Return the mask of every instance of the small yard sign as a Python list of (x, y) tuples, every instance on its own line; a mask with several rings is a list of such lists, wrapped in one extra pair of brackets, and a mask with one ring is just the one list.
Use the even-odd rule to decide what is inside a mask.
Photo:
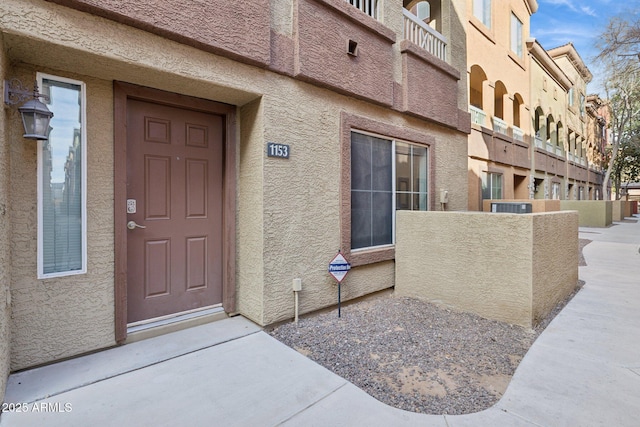
[(329, 264), (329, 273), (335, 278), (338, 283), (338, 317), (341, 317), (341, 283), (344, 279), (351, 267), (351, 266), (339, 251), (337, 255), (333, 258)]
[(329, 265), (329, 272), (340, 284), (343, 280), (347, 274), (351, 267), (350, 263), (347, 262), (340, 252), (332, 259)]

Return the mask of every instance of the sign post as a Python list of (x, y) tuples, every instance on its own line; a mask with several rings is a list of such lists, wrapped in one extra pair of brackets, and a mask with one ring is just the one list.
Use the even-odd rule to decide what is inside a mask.
[(338, 283), (338, 317), (341, 318), (341, 283), (347, 274), (351, 267), (351, 264), (347, 262), (339, 250), (337, 255), (333, 258), (329, 264), (329, 273), (335, 278)]

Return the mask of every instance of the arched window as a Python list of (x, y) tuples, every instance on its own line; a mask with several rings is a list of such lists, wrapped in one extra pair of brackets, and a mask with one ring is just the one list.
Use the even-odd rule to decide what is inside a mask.
[(470, 104), (476, 108), (483, 109), (483, 83), (487, 78), (486, 74), (481, 67), (477, 65), (473, 65), (471, 68), (470, 79)]
[(440, 14), (441, 16), (441, 0), (403, 0), (403, 7), (408, 10), (420, 20), (434, 29), (439, 32), (442, 32)]
[(499, 118), (504, 120), (504, 100), (506, 93), (507, 95), (507, 90), (505, 86), (501, 81), (497, 81), (495, 85), (494, 96), (494, 115)]
[(561, 121), (558, 121), (557, 128), (557, 149), (556, 153), (561, 155), (564, 150), (564, 132), (563, 125)]
[(513, 106), (513, 125), (517, 127), (521, 127), (521, 123), (520, 112), (523, 104), (524, 104), (522, 96), (520, 94), (516, 93), (515, 95), (514, 93)]

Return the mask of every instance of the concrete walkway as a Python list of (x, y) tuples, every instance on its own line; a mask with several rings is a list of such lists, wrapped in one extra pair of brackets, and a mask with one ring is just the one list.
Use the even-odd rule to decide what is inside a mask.
[(460, 416), (420, 415), (392, 408), (379, 402), (348, 382), (273, 339), (248, 320), (237, 317), (142, 341), (49, 366), (12, 375), (7, 386), (6, 402), (16, 403), (28, 413), (6, 412), (0, 418), (1, 427), (28, 426), (276, 426), (392, 426), (405, 425), (428, 426), (638, 426), (640, 420), (640, 224), (628, 220), (605, 229), (580, 228), (580, 237), (594, 240), (583, 250), (588, 267), (580, 267), (580, 277), (587, 284), (546, 329), (523, 359), (502, 399), (494, 407), (479, 413)]

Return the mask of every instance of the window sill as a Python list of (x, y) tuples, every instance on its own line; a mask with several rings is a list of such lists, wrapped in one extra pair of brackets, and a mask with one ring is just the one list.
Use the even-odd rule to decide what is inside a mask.
[(345, 254), (352, 267), (362, 266), (395, 259), (395, 246), (392, 245), (382, 247), (369, 249), (359, 249), (354, 252), (349, 251)]
[(496, 41), (493, 35), (493, 33), (492, 29), (488, 27), (478, 19), (473, 16), (471, 16), (470, 21), (469, 19), (470, 24), (474, 27), (488, 39), (491, 43), (496, 44)]

